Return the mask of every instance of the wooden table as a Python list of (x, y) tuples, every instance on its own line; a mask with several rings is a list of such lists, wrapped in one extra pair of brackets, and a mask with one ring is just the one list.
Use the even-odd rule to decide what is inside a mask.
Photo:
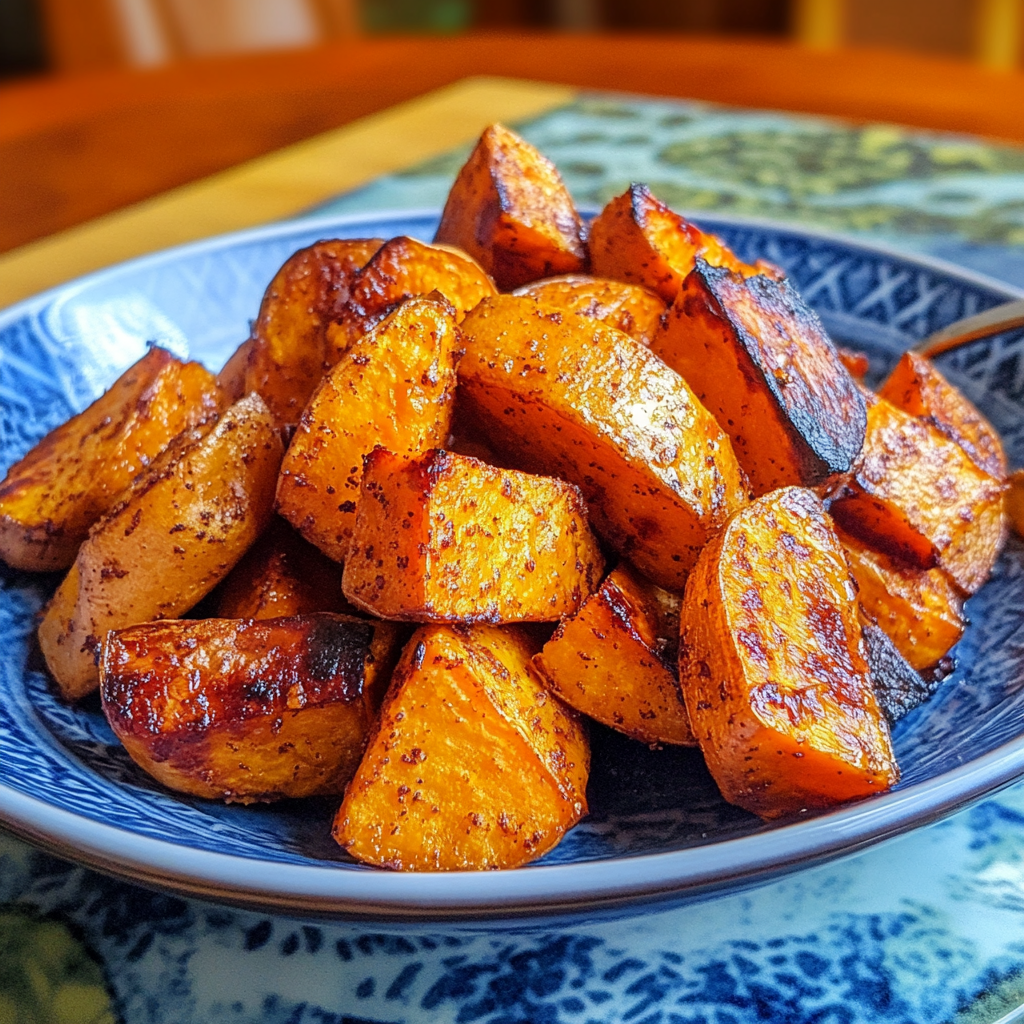
[[(451, 38), (387, 38), (333, 44), (316, 49), (197, 61), (153, 71), (120, 71), (6, 84), (0, 90), (0, 249), (23, 248), (0, 259), (0, 305), (96, 266), (153, 248), (286, 215), (336, 192), (467, 141), (489, 120), (530, 117), (570, 99), (573, 87), (612, 89), (905, 123), (1024, 142), (1024, 74), (986, 71), (959, 61), (875, 51), (815, 52), (787, 43), (713, 38), (535, 34), (475, 34)], [(300, 177), (286, 151), (269, 164), (234, 169), (212, 193), (206, 184), (124, 212), (123, 207), (348, 123), (347, 133), (310, 142), (322, 158), (314, 171), (306, 149)], [(510, 76), (527, 82), (479, 82), (455, 87), (382, 115), (375, 113), (466, 77)], [(45, 242), (31, 242), (116, 210), (123, 212)], [(77, 259), (67, 260), (67, 242), (73, 241)]]

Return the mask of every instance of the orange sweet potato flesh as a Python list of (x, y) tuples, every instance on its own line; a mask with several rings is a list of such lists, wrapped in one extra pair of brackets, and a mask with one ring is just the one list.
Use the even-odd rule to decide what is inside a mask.
[(579, 486), (589, 506), (591, 523), (599, 534), (654, 582), (670, 590), (681, 591), (700, 550), (731, 512), (746, 502), (745, 485), (728, 438), (678, 374), (627, 335), (596, 320), (569, 313), (546, 312), (528, 297), (503, 296), (483, 302), (463, 322), (467, 350), (459, 369), (459, 397), (503, 458), (525, 469), (562, 478)]
[(496, 294), (494, 283), (481, 267), (463, 252), (443, 245), (431, 245), (403, 235), (386, 242), (353, 281), (350, 298), (327, 331), (327, 342), (337, 358), (396, 305), (410, 298), (438, 293), (451, 305), (458, 321), (484, 297)]
[(914, 669), (919, 670), (933, 666), (958, 642), (964, 632), (963, 596), (941, 568), (923, 569), (907, 565), (877, 551), (843, 531), (838, 531), (850, 569), (858, 586), (858, 599), (863, 610), (890, 638), (900, 653)]
[(948, 382), (929, 360), (912, 352), (906, 352), (877, 394), (905, 412), (925, 420), (947, 438), (959, 445), (978, 467), (999, 481), (1005, 480), (1007, 471), (1006, 460), (998, 434), (974, 406), (958, 389)]
[(697, 260), (652, 345), (652, 350), (684, 377), (731, 438), (738, 459), (757, 495), (785, 485), (820, 486), (848, 471), (863, 445), (866, 422), (865, 400), (817, 318), (788, 283), (761, 276), (748, 277)]
[(665, 655), (676, 647), (665, 626), (678, 628), (678, 620), (666, 624), (655, 587), (624, 564), (612, 572), (574, 617), (564, 619), (533, 662), (541, 675), (557, 695), (575, 709), (645, 744), (696, 744), (676, 678), (676, 668)]
[(90, 528), (142, 471), (183, 431), (212, 423), (218, 415), (221, 399), (213, 375), (196, 362), (183, 363), (164, 349), (154, 347), (127, 371), (92, 405), (49, 433), (23, 459), (11, 466), (0, 486), (0, 558), (17, 569), (52, 571), (69, 567)]
[(567, 275), (541, 280), (517, 289), (514, 294), (532, 297), (543, 307), (571, 312), (597, 319), (627, 334), (641, 344), (649, 346), (666, 311), (666, 305), (658, 295), (646, 288), (622, 282), (583, 275)]
[(473, 626), (424, 626), (412, 636), (395, 671), (378, 726), (335, 819), (334, 838), (357, 860), (395, 870), (439, 871), (513, 868), (549, 852), (587, 811), (585, 792), (589, 769), (589, 744), (577, 716), (543, 688), (530, 669), (530, 658), (537, 648), (520, 627)]
[(588, 526), (586, 508), (577, 488), (560, 480), (495, 468), (473, 458), (434, 449), (410, 461), (378, 447), (367, 457), (353, 536), (343, 575), (343, 594), (356, 606), (384, 619), (429, 622), (490, 622), (557, 621), (561, 616), (574, 613), (599, 583), (604, 565), (599, 547)]
[(964, 593), (974, 593), (986, 580), (1005, 539), (1003, 503), (1004, 485), (977, 467), (964, 450), (923, 420), (909, 415), (880, 397), (869, 401), (867, 432), (863, 449), (851, 474), (830, 504), (831, 513), (842, 528), (876, 549), (924, 569), (936, 566), (944, 570)]
[(688, 582), (681, 613), (680, 680), (692, 727), (708, 766), (726, 800), (768, 819), (809, 809), (824, 808), (887, 790), (898, 778), (887, 725), (875, 695), (862, 642), (855, 590), (841, 547), (822, 504), (813, 492), (791, 487), (770, 493), (736, 514), (702, 554)]
[(52, 675), (66, 699), (76, 699), (95, 689), (99, 682), (98, 659), (103, 637), (108, 631), (184, 613), (223, 579), (265, 528), (272, 513), (274, 487), (283, 449), (270, 412), (258, 395), (250, 395), (229, 409), (210, 433), (156, 464), (143, 482), (97, 524), (80, 548), (74, 564), (49, 605), (39, 629), (40, 646)]
[(233, 619), (262, 619), (288, 617), (318, 612), (347, 612), (351, 610), (341, 594), (341, 571), (339, 566), (303, 539), (280, 518), (274, 517), (267, 529), (246, 553), (223, 582), (217, 604), (217, 617)]
[(101, 665), (101, 695), (108, 722), (135, 762), (164, 785), (190, 795), (241, 803), (268, 802), (282, 798), (341, 794), (360, 761), (382, 694), (381, 677), (394, 662), (398, 644), (395, 626), (324, 613), (262, 620), (209, 619), (194, 621), (173, 620), (138, 625), (110, 633), (104, 644)]
[(492, 276), (500, 289), (507, 291), (542, 277), (584, 271), (586, 258), (582, 225), (572, 199), (554, 165), (518, 135), (498, 123), (487, 128), (459, 174), (449, 194), (434, 241), (453, 245), (472, 255)]
[(713, 266), (724, 267), (744, 275), (765, 274), (781, 278), (783, 272), (766, 261), (759, 260), (753, 265), (744, 263), (716, 236), (701, 231), (696, 225), (675, 213), (653, 195), (645, 184), (632, 184), (626, 192), (610, 201), (591, 225), (588, 242), (592, 272), (596, 275), (641, 285), (659, 294), (667, 304), (674, 301), (686, 277), (692, 270), (698, 256)]
[(363, 456), (379, 444), (399, 454), (410, 455), (445, 443), (450, 429), (462, 341), (452, 307), (439, 296), (409, 300), (353, 344), (317, 389), (302, 418), (284, 459), (277, 491), (277, 510), (308, 540), (337, 562), (345, 560), (359, 500)]
[(224, 365), (216, 377), (217, 385), (227, 403), (232, 404), (246, 395), (246, 377), (251, 353), (256, 344), (255, 338), (250, 337), (241, 343)]
[(337, 359), (324, 338), (327, 326), (339, 313), (348, 300), (353, 278), (383, 243), (378, 239), (324, 240), (298, 251), (284, 263), (265, 292), (257, 319), (252, 327), (252, 344), (248, 354), (243, 393), (255, 391), (261, 395), (280, 424), (295, 424), (324, 373)]

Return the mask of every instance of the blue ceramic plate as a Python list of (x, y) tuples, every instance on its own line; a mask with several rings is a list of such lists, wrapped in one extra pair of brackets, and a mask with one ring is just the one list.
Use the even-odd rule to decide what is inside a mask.
[[(957, 650), (958, 667), (932, 701), (899, 724), (893, 737), (904, 780), (889, 794), (793, 823), (771, 826), (723, 802), (694, 750), (652, 751), (601, 728), (595, 729), (590, 816), (544, 859), (520, 871), (415, 875), (370, 870), (348, 861), (328, 835), (335, 804), (312, 800), (261, 808), (226, 807), (165, 792), (138, 770), (116, 743), (98, 707), (68, 708), (52, 695), (34, 646), (34, 620), (58, 580), (0, 569), (0, 816), (14, 831), (72, 859), (136, 881), (223, 900), (301, 912), (426, 920), (607, 911), (644, 901), (691, 899), (855, 850), (939, 817), (1024, 775), (1024, 545), (1012, 539), (989, 584), (969, 604), (971, 625)], [(433, 236), (437, 213), (399, 213), (286, 223), (191, 245), (111, 268), (23, 303), (0, 315), (0, 474), (47, 431), (89, 403), (154, 341), (218, 368), (242, 340), (272, 273), (294, 249), (328, 236)], [(773, 224), (699, 215), (701, 225), (719, 233), (746, 261), (762, 256), (784, 267), (838, 341), (867, 351), (881, 374), (905, 348), (943, 325), (1022, 294), (947, 265), (817, 233)], [(945, 357), (941, 365), (1001, 430), (1012, 462), (1024, 462), (1024, 332), (1015, 332)]]

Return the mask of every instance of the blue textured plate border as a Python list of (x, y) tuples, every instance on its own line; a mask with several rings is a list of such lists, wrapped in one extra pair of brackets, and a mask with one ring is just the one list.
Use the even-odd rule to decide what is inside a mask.
[[(13, 831), (57, 853), (120, 877), (219, 900), (301, 913), (420, 921), (619, 912), (647, 901), (685, 900), (765, 880), (782, 872), (856, 850), (949, 813), (1024, 775), (1024, 693), (1016, 699), (1024, 664), (1024, 546), (1017, 544), (1002, 561), (986, 601), (979, 594), (979, 627), (963, 641), (965, 670), (943, 687), (938, 700), (900, 726), (895, 739), (910, 751), (903, 785), (890, 794), (796, 823), (711, 830), (686, 848), (660, 849), (649, 828), (633, 852), (586, 846), (586, 825), (575, 849), (568, 838), (554, 857), (519, 872), (401, 875), (275, 850), (272, 836), (230, 810), (223, 815), (145, 786), (110, 749), (101, 719), (67, 711), (49, 698), (41, 674), (25, 667), (40, 588), (9, 572), (0, 582), (0, 818)], [(266, 279), (293, 249), (323, 236), (408, 233), (430, 238), (437, 212), (407, 211), (289, 222), (188, 245), (114, 267), (28, 300), (0, 314), (0, 469), (104, 386), (152, 339), (183, 348), (216, 368), (242, 337)], [(1022, 294), (975, 274), (932, 260), (824, 233), (761, 221), (696, 214), (699, 223), (724, 235), (743, 258), (762, 256), (784, 265), (838, 340), (867, 349), (880, 363), (947, 322)], [(1018, 331), (956, 355), (946, 367), (1002, 429), (1012, 459), (1024, 454), (1024, 336)], [(174, 838), (174, 813), (191, 828)], [(971, 715), (980, 724), (963, 733)]]

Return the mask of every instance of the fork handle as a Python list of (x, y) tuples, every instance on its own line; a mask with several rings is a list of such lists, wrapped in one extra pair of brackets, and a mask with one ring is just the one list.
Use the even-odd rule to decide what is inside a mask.
[(934, 333), (912, 349), (915, 353), (929, 358), (971, 342), (1014, 328), (1024, 326), (1024, 298), (999, 305), (983, 312), (960, 320)]

